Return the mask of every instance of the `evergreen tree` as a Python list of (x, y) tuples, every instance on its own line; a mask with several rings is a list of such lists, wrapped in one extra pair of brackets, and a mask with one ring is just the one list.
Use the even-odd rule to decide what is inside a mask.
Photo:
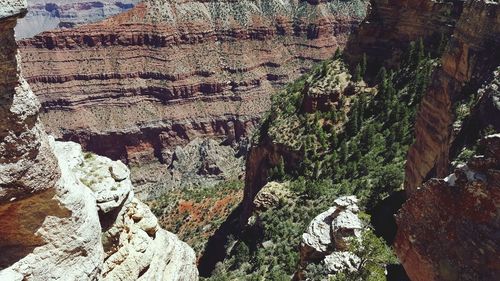
[(330, 139), (330, 144), (332, 148), (336, 148), (338, 144), (338, 137), (336, 132), (334, 130), (331, 134)]
[(342, 56), (342, 52), (340, 48), (337, 48), (334, 55), (334, 59), (340, 59)]
[(438, 46), (437, 51), (437, 55), (439, 56), (443, 54), (446, 48), (447, 44), (447, 40), (444, 34), (444, 33), (441, 32)]
[(416, 53), (416, 45), (414, 41), (413, 40), (410, 44), (408, 52), (404, 60), (403, 60), (405, 65), (410, 66), (414, 65), (414, 63), (417, 59), (418, 55)]
[(417, 61), (416, 65), (419, 65), (421, 61), (422, 62), (425, 57), (425, 48), (424, 43), (422, 37), (420, 37), (418, 42), (417, 53)]
[(367, 58), (366, 53), (364, 53), (362, 59), (360, 68), (361, 72), (361, 76), (362, 78), (365, 77), (367, 68)]
[(380, 84), (385, 80), (387, 76), (387, 72), (386, 68), (382, 66), (379, 71), (376, 77), (376, 81), (379, 85)]
[(286, 174), (285, 170), (285, 166), (283, 157), (281, 155), (277, 168), (277, 175), (281, 181), (284, 178)]
[(347, 145), (345, 141), (343, 141), (340, 147), (339, 152), (339, 158), (341, 162), (341, 163), (345, 163), (347, 159), (348, 155), (348, 150)]
[(354, 78), (353, 77), (354, 82), (360, 82), (362, 79), (361, 67), (358, 63), (355, 69), (355, 73)]

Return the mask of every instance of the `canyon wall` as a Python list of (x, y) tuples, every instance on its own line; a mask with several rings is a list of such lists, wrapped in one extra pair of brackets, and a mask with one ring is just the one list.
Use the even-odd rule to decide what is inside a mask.
[(125, 0), (121, 1), (109, 0), (94, 1), (90, 0), (86, 1), (76, 0), (28, 0), (28, 12), (26, 16), (18, 21), (15, 31), (17, 39), (28, 38), (44, 31), (59, 28), (69, 28), (88, 23), (96, 22), (125, 11), (132, 8), (139, 0)]
[[(48, 131), (59, 139), (77, 141), (87, 149), (125, 162), (132, 167), (145, 166), (148, 162), (161, 165), (150, 169), (163, 170), (170, 164), (173, 147), (183, 145), (198, 137), (220, 137), (229, 145), (247, 137), (257, 125), (263, 113), (269, 109), (271, 94), (278, 88), (300, 75), (316, 62), (330, 57), (338, 47), (344, 46), (350, 33), (365, 16), (367, 2), (360, 0), (346, 2), (289, 0), (285, 1), (176, 1), (146, 0), (130, 11), (102, 22), (71, 29), (48, 32), (20, 42), (27, 79), (42, 103), (43, 110), (42, 117)], [(144, 181), (156, 181), (152, 176)]]
[(18, 63), (20, 59), (14, 35), (14, 28), (17, 18), (26, 13), (26, 0), (0, 0), (0, 7), (0, 95), (0, 216), (0, 280), (12, 281), (29, 280), (198, 280), (194, 251), (174, 235), (160, 228), (157, 220), (147, 206), (135, 198), (128, 168), (120, 162), (88, 153), (84, 154), (79, 144), (57, 142), (47, 136), (39, 116), (40, 104), (23, 77)]
[(372, 65), (379, 65), (383, 63), (390, 66), (396, 66), (399, 62), (401, 56), (408, 46), (408, 43), (422, 38), (427, 45), (433, 44), (437, 48), (436, 42), (440, 40), (442, 35), (445, 39), (452, 33), (458, 19), (461, 14), (464, 1), (460, 0), (430, 1), (432, 0), (372, 0), (370, 13), (366, 19), (360, 27), (359, 31), (349, 41), (346, 48), (346, 54), (349, 59), (354, 62), (359, 61), (362, 54), (366, 53)]
[[(399, 1), (373, 0), (370, 13), (357, 32), (348, 42), (346, 55), (354, 65), (363, 53), (367, 54), (372, 65), (383, 63), (390, 66), (397, 65), (409, 42), (422, 39), (429, 51), (436, 52), (444, 51), (441, 61), (442, 65), (433, 76), (431, 85), (424, 97), (419, 110), (415, 127), (415, 143), (411, 146), (407, 160), (405, 176), (405, 189), (410, 194), (425, 180), (435, 176), (444, 178), (449, 172), (450, 153), (455, 156), (463, 146), (467, 134), (473, 134), (476, 141), (479, 130), (489, 125), (490, 120), (483, 119), (474, 123), (482, 128), (459, 132), (453, 130), (452, 126), (456, 118), (453, 108), (457, 101), (465, 99), (475, 94), (482, 83), (488, 79), (500, 62), (500, 53), (496, 50), (500, 47), (498, 1), (446, 1), (412, 0)], [(453, 143), (457, 138), (462, 144)]]
[[(415, 127), (415, 142), (410, 149), (408, 154), (405, 177), (405, 188), (408, 193), (412, 193), (423, 181), (433, 177), (445, 177), (450, 171), (450, 158), (460, 151), (461, 145), (455, 141), (463, 142), (467, 134), (478, 140), (479, 131), (490, 125), (494, 125), (496, 131), (500, 130), (495, 118), (484, 116), (477, 122), (475, 127), (460, 131), (452, 128), (457, 116), (453, 109), (458, 100), (473, 97), (483, 83), (490, 80), (494, 71), (500, 64), (500, 19), (500, 6), (498, 2), (486, 1), (466, 1), (462, 13), (441, 60), (442, 66), (434, 76), (430, 87), (424, 97), (419, 110)], [(494, 107), (499, 107), (492, 99), (490, 104)]]
[[(394, 245), (398, 256), (411, 280), (494, 280), (499, 273), (498, 254), (498, 207), (500, 203), (498, 179), (499, 169), (499, 135), (491, 135), (480, 141), (481, 136), (488, 132), (499, 132), (500, 105), (499, 101), (500, 65), (500, 8), (498, 1), (476, 1), (464, 1), (461, 13), (441, 59), (442, 66), (434, 73), (431, 84), (421, 102), (415, 125), (415, 141), (408, 153), (405, 174), (405, 190), (409, 198), (397, 215), (398, 229)], [(464, 149), (479, 150), (480, 155), (470, 158), (466, 165), (459, 164), (457, 157)], [(464, 105), (467, 109), (467, 115), (459, 111)]]

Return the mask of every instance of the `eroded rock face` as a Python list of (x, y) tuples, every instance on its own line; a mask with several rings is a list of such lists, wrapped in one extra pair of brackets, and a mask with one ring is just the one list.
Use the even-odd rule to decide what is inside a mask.
[[(463, 0), (438, 1), (428, 0), (371, 0), (371, 10), (366, 20), (364, 21), (355, 37), (351, 38), (346, 48), (347, 52), (346, 55), (356, 62), (360, 60), (362, 54), (366, 53), (371, 60), (391, 66), (397, 65), (401, 55), (411, 41), (415, 41), (421, 38), (429, 43), (434, 41), (438, 41), (442, 34), (446, 38), (452, 34), (455, 25), (462, 11)], [(437, 48), (437, 44), (432, 44)]]
[[(134, 197), (133, 189), (127, 168), (120, 162), (115, 162), (103, 157), (83, 153), (80, 145), (72, 142), (56, 142), (52, 140), (51, 145), (60, 165), (61, 175), (55, 194), (41, 198), (37, 197), (21, 200), (19, 204), (26, 203), (23, 207), (37, 210), (45, 219), (34, 235), (41, 243), (34, 246), (32, 253), (13, 264), (3, 274), (22, 275), (25, 280), (197, 280), (196, 258), (193, 250), (186, 244), (182, 242), (173, 234), (161, 229), (156, 218), (147, 206)], [(116, 169), (122, 169), (123, 175), (117, 178)], [(8, 208), (5, 213), (12, 212)], [(39, 202), (43, 198), (46, 202)], [(21, 224), (20, 228), (26, 227)]]
[(357, 0), (344, 2), (326, 1), (273, 0), (269, 1), (181, 1), (148, 0), (129, 11), (98, 24), (87, 25), (75, 29), (47, 32), (21, 43), (27, 79), (40, 99), (44, 110), (43, 119), (50, 133), (61, 139), (75, 141), (82, 144), (84, 148), (113, 159), (121, 159), (127, 164), (166, 163), (169, 157), (163, 152), (179, 145), (183, 146), (197, 138), (220, 137), (237, 142), (247, 137), (270, 106), (270, 94), (287, 82), (296, 78), (318, 61), (331, 57), (335, 50), (344, 45), (350, 33), (364, 16), (367, 1)]
[(256, 211), (263, 211), (269, 209), (278, 205), (281, 200), (285, 200), (289, 199), (292, 195), (286, 183), (269, 182), (258, 192), (254, 199), (253, 203)]
[(186, 244), (178, 239), (175, 235), (160, 228), (156, 217), (145, 204), (134, 198), (131, 203), (122, 208), (117, 219), (111, 228), (104, 233), (103, 238), (105, 242), (106, 259), (104, 263), (102, 280), (128, 280), (132, 281), (139, 280), (147, 281), (152, 280), (198, 280), (198, 273), (195, 262), (196, 258), (194, 251)]
[[(52, 200), (60, 173), (56, 159), (51, 151), (42, 125), (39, 120), (38, 115), (39, 104), (26, 82), (21, 75), (21, 70), (18, 65), (19, 56), (13, 30), (17, 20), (26, 10), (26, 1), (9, 1), (1, 0), (0, 5), (0, 110), (0, 236), (0, 267), (4, 268), (30, 253), (37, 247), (45, 244), (43, 238), (51, 228), (42, 229), (36, 234), (45, 219), (46, 215), (58, 216), (67, 222), (68, 210), (58, 205), (58, 200)], [(54, 218), (47, 223), (52, 224), (58, 219)]]
[(68, 28), (87, 23), (96, 22), (125, 11), (132, 8), (139, 0), (124, 0), (120, 1), (110, 0), (90, 1), (72, 0), (28, 0), (28, 12), (26, 16), (19, 21), (15, 29), (16, 35), (18, 39), (31, 37), (41, 32), (58, 28)]
[(48, 146), (45, 133), (38, 117), (38, 112), (40, 105), (26, 82), (21, 75), (21, 70), (18, 65), (19, 57), (13, 31), (17, 18), (26, 12), (26, 1), (0, 1), (0, 58), (2, 62), (0, 66), (0, 125), (0, 203), (27, 196), (34, 193), (43, 191), (54, 187), (58, 177), (57, 163)]
[(500, 242), (498, 235), (500, 231), (500, 220), (498, 210), (500, 203), (500, 134), (489, 136), (482, 141), (485, 150), (483, 155), (471, 158), (468, 163), (457, 168), (454, 173), (443, 179), (433, 179), (427, 182), (420, 188), (413, 193), (397, 215), (398, 230), (394, 246), (399, 258), (412, 281), (427, 280), (494, 280), (500, 273), (498, 246)]
[[(133, 197), (133, 187), (129, 178), (130, 173), (124, 164), (91, 154), (83, 155), (80, 144), (55, 142), (52, 138), (48, 138), (38, 117), (39, 104), (25, 81), (17, 64), (18, 58), (13, 29), (17, 18), (25, 11), (26, 3), (22, 1), (1, 1), (0, 5), (0, 119), (0, 233), (0, 280), (15, 280), (197, 280), (194, 251), (174, 235), (159, 228), (156, 219), (148, 208)], [(101, 235), (115, 229), (120, 236), (112, 242), (114, 253), (103, 246)], [(141, 258), (142, 263), (128, 261)], [(120, 264), (110, 263), (117, 260), (124, 261)], [(121, 254), (117, 258), (115, 252)]]
[[(486, 1), (466, 1), (463, 10), (447, 48), (442, 58), (442, 68), (434, 75), (431, 85), (423, 99), (416, 119), (415, 130), (415, 142), (411, 147), (408, 154), (405, 175), (405, 188), (408, 193), (412, 193), (424, 181), (432, 177), (445, 177), (449, 172), (449, 161), (453, 152), (452, 147), (456, 150), (461, 146), (455, 143), (460, 142), (469, 135), (475, 136), (477, 141), (479, 130), (491, 124), (500, 131), (499, 123), (494, 118), (488, 117), (457, 134), (453, 132), (452, 125), (456, 118), (453, 109), (455, 102), (461, 98), (473, 95), (485, 81), (491, 81), (491, 75), (499, 65), (500, 57), (498, 50), (500, 46), (500, 6), (498, 2)], [(483, 108), (493, 107), (492, 114), (497, 106), (493, 99), (483, 104)]]
[(354, 196), (347, 196), (338, 198), (334, 202), (334, 206), (314, 218), (307, 229), (307, 232), (302, 235), (302, 241), (300, 245), (300, 269), (297, 277), (302, 278), (302, 270), (306, 268), (308, 263), (315, 262), (323, 262), (331, 274), (344, 270), (355, 270), (360, 261), (358, 257), (348, 251), (349, 239), (360, 239), (362, 230), (362, 224), (357, 214), (360, 211), (357, 205), (358, 199)]
[(165, 165), (159, 166), (154, 164), (133, 166), (132, 168), (136, 175), (136, 181), (143, 183), (137, 193), (138, 197), (145, 200), (156, 198), (171, 189), (197, 186), (202, 185), (207, 186), (214, 185), (221, 181), (238, 179), (244, 175), (244, 153), (239, 152), (246, 149), (244, 144), (235, 147), (221, 143), (215, 139), (207, 139), (197, 138), (184, 146), (178, 146), (174, 148), (163, 151), (164, 155), (168, 155), (169, 160)]

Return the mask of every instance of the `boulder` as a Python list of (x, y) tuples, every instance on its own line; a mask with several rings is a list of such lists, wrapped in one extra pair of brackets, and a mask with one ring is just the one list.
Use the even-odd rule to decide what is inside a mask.
[(334, 201), (334, 206), (314, 218), (308, 227), (307, 232), (302, 235), (301, 252), (301, 256), (306, 260), (321, 258), (335, 250), (345, 249), (348, 241), (351, 237), (359, 238), (361, 235), (362, 224), (357, 215), (359, 209), (357, 205), (357, 198), (353, 196), (340, 197)]
[(303, 271), (309, 263), (316, 262), (322, 262), (325, 266), (329, 273), (335, 273), (344, 270), (354, 270), (360, 262), (359, 258), (353, 254), (347, 251), (350, 239), (360, 239), (363, 226), (357, 214), (360, 211), (357, 205), (358, 199), (354, 196), (346, 196), (338, 198), (334, 202), (334, 206), (330, 208), (313, 219), (308, 227), (307, 232), (302, 235), (302, 241), (300, 245), (300, 268), (297, 273), (300, 280), (303, 276)]
[(261, 211), (266, 210), (275, 206), (282, 200), (289, 198), (291, 194), (288, 188), (283, 183), (273, 182), (269, 182), (258, 192), (254, 199), (254, 203), (256, 210)]

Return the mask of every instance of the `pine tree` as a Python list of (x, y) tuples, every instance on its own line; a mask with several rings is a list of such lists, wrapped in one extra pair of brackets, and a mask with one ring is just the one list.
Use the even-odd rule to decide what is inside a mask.
[(440, 37), (438, 46), (437, 51), (437, 55), (439, 56), (443, 54), (445, 50), (447, 45), (447, 41), (445, 36), (444, 33), (440, 33)]
[(277, 174), (278, 179), (282, 180), (285, 176), (286, 175), (285, 170), (285, 166), (283, 157), (281, 155), (277, 168), (276, 172)]
[(377, 83), (381, 84), (386, 78), (387, 76), (387, 72), (386, 68), (382, 66), (379, 71), (376, 77), (376, 79)]
[(360, 82), (362, 79), (361, 68), (360, 64), (357, 64), (357, 65), (355, 69), (354, 82)]
[(342, 52), (340, 48), (337, 48), (334, 55), (334, 59), (340, 59), (342, 55)]
[(340, 147), (339, 152), (339, 158), (341, 162), (341, 163), (345, 163), (347, 159), (348, 155), (348, 150), (347, 145), (345, 141), (343, 141)]
[(335, 131), (334, 130), (331, 134), (330, 139), (330, 144), (332, 148), (336, 148), (336, 147), (338, 143), (338, 137)]
[(367, 68), (367, 58), (366, 53), (364, 53), (362, 59), (360, 68), (361, 72), (361, 76), (362, 78), (365, 77), (366, 72)]
[(418, 42), (417, 53), (417, 65), (421, 62), (422, 62), (425, 57), (425, 48), (424, 43), (422, 37), (420, 37)]
[(414, 41), (413, 40), (410, 44), (409, 49), (407, 55), (404, 60), (404, 64), (408, 66), (412, 66), (412, 65), (416, 60), (417, 57), (416, 52), (416, 45)]

